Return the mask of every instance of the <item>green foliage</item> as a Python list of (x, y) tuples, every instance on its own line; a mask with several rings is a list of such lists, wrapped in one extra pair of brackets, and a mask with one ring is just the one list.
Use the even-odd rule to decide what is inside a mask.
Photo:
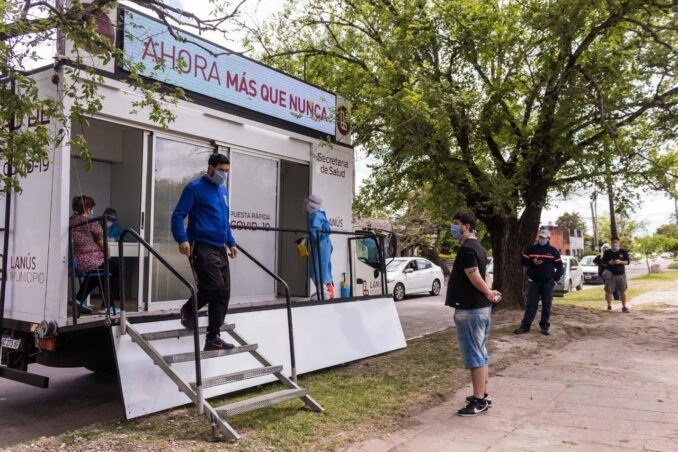
[(578, 212), (566, 212), (561, 214), (556, 221), (556, 225), (568, 229), (574, 229), (584, 231), (586, 230), (586, 226), (583, 220)]
[(641, 252), (647, 256), (647, 255), (669, 251), (673, 250), (674, 248), (678, 247), (678, 239), (658, 234), (648, 236), (635, 238), (635, 249), (639, 252)]
[[(51, 150), (64, 144), (80, 148), (80, 155), (89, 167), (89, 153), (85, 136), (70, 136), (71, 124), (87, 124), (87, 120), (102, 110), (104, 97), (99, 89), (105, 80), (93, 67), (105, 65), (113, 60), (131, 69), (126, 82), (138, 96), (138, 100), (133, 101), (131, 115), (143, 110), (152, 121), (165, 128), (176, 118), (170, 108), (186, 96), (181, 89), (168, 89), (157, 82), (147, 81), (140, 74), (144, 67), (126, 60), (121, 48), (97, 31), (97, 17), (109, 14), (119, 5), (113, 0), (54, 2), (39, 2), (24, 0), (4, 0), (0, 4), (0, 125), (0, 160), (12, 163), (15, 177), (0, 174), (0, 185), (7, 191), (20, 190), (17, 176), (24, 177), (32, 170), (34, 163), (49, 159)], [(230, 0), (210, 0), (216, 15), (207, 21), (172, 6), (173, 1), (131, 0), (127, 3), (147, 8), (166, 23), (168, 29), (173, 30), (181, 22), (184, 27), (199, 28), (204, 31), (216, 31), (237, 17), (238, 6), (229, 9)], [(39, 89), (39, 82), (27, 72), (27, 68), (36, 66), (41, 60), (54, 65), (54, 76), (51, 82), (57, 86), (58, 96), (50, 97)], [(61, 55), (47, 55), (36, 50), (55, 43)], [(165, 69), (164, 62), (159, 62), (153, 70), (158, 71)], [(38, 121), (34, 118), (49, 118), (49, 123)]]
[[(673, 4), (639, 0), (529, 0), (521, 2), (455, 0), (440, 2), (401, 0), (393, 2), (310, 0), (289, 3), (285, 11), (273, 22), (251, 32), (249, 40), (262, 46), (264, 59), (275, 66), (342, 94), (353, 103), (352, 120), (355, 142), (377, 161), (373, 177), (359, 193), (358, 208), (403, 208), (409, 194), (426, 195), (435, 201), (430, 207), (444, 213), (431, 218), (448, 218), (459, 204), (471, 208), (487, 226), (499, 264), (495, 277), (502, 283), (521, 280), (519, 265), (514, 263), (516, 250), (531, 243), (549, 192), (557, 191), (566, 194), (582, 186), (603, 186), (607, 176), (620, 197), (633, 186), (672, 188), (678, 169), (675, 147), (669, 147), (678, 130), (674, 106), (678, 100), (675, 15)], [(503, 279), (501, 272), (510, 266), (513, 275)], [(516, 300), (521, 289), (515, 286)]]
[(666, 224), (659, 226), (656, 231), (656, 234), (658, 234), (678, 239), (678, 225), (674, 224)]
[(673, 262), (669, 264), (668, 268), (671, 269), (678, 270), (678, 262)]
[[(643, 221), (632, 220), (624, 216), (620, 215), (617, 219), (619, 236), (622, 241), (622, 246), (630, 248), (633, 243), (634, 237), (638, 231), (644, 229), (645, 225)], [(609, 244), (611, 243), (610, 230), (610, 221), (609, 217), (597, 217), (598, 231), (598, 239), (601, 246), (605, 243)]]

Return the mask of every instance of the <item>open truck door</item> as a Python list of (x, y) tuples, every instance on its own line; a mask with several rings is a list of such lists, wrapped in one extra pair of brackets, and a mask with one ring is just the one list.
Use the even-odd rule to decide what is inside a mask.
[(364, 237), (349, 238), (349, 248), (351, 271), (350, 280), (351, 296), (355, 297), (360, 296), (364, 296), (379, 295), (387, 293), (385, 267), (384, 260), (385, 256), (384, 242), (383, 237), (375, 235), (367, 235)]

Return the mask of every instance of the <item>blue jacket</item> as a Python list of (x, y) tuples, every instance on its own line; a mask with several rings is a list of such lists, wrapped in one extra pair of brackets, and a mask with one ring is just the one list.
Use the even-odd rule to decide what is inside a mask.
[[(171, 224), (173, 237), (178, 243), (198, 241), (216, 246), (223, 246), (234, 247), (236, 243), (233, 237), (229, 220), (228, 192), (223, 184), (217, 185), (210, 181), (207, 177), (203, 176), (192, 181), (185, 187), (172, 215)], [(184, 220), (188, 215), (188, 227), (186, 232), (184, 226)]]
[[(558, 281), (562, 277), (564, 270), (562, 260), (559, 251), (554, 247), (549, 244), (541, 245), (537, 243), (526, 250), (521, 257), (522, 265), (528, 268), (527, 272), (528, 278), (534, 281), (546, 282), (551, 280)], [(539, 265), (534, 264), (533, 259), (538, 259), (543, 262)]]

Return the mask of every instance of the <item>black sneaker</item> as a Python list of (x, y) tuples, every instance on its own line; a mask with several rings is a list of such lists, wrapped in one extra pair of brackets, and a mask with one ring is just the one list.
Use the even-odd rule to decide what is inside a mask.
[(520, 327), (514, 331), (514, 334), (524, 334), (529, 332), (531, 330)]
[[(485, 400), (488, 404), (490, 409), (492, 406), (492, 397), (488, 394), (486, 393), (483, 400)], [(474, 400), (474, 396), (472, 395), (468, 396), (467, 396), (465, 400), (468, 402), (472, 402)]]
[(181, 310), (180, 311), (180, 321), (182, 326), (187, 329), (192, 330), (194, 329), (194, 319), (192, 314), (191, 314), (182, 306)]
[(623, 307), (622, 310), (622, 312), (626, 313), (630, 312), (628, 308), (627, 307)]
[(223, 340), (219, 337), (211, 339), (207, 339), (205, 343), (204, 351), (225, 350), (232, 349), (236, 346)]
[(457, 412), (459, 416), (474, 416), (487, 413), (491, 405), (484, 399), (480, 400), (473, 398), (473, 400), (469, 402), (465, 408), (461, 409)]
[(549, 336), (550, 334), (550, 332), (546, 329), (542, 329), (541, 332), (542, 335)]
[(611, 311), (612, 310), (612, 306), (610, 305), (608, 305), (607, 308), (608, 311)]

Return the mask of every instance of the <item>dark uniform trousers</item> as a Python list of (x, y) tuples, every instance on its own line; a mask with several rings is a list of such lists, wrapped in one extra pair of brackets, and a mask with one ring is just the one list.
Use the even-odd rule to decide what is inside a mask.
[[(208, 316), (207, 339), (212, 339), (218, 336), (225, 319), (230, 299), (230, 271), (227, 251), (225, 246), (216, 246), (201, 242), (194, 242), (192, 246), (192, 260), (197, 280), (197, 294), (198, 310), (208, 304)], [(182, 309), (192, 313), (192, 306), (190, 298)]]

